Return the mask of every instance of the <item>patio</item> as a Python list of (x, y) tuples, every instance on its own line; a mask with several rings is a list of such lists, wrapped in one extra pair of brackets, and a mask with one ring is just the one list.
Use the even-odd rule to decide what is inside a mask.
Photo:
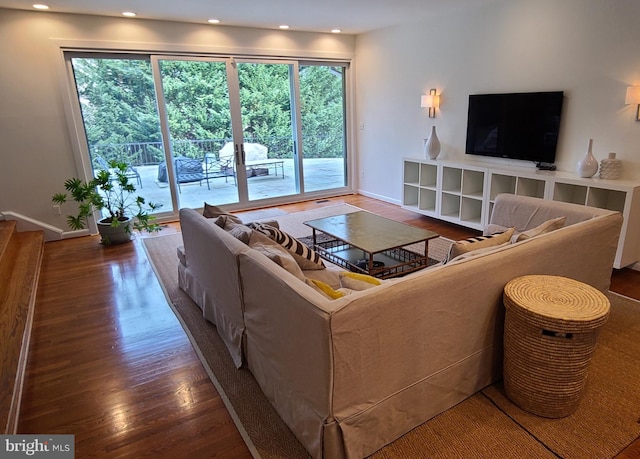
[[(178, 197), (180, 207), (202, 208), (204, 201), (221, 205), (234, 203), (238, 202), (238, 189), (233, 176), (209, 178), (209, 188), (206, 180), (180, 184), (180, 191)], [(304, 170), (305, 192), (320, 191), (344, 187), (346, 183), (345, 176), (346, 171), (344, 158), (311, 158), (304, 160)], [(248, 187), (249, 199), (253, 201), (297, 194), (293, 164), (293, 159), (284, 159), (284, 178), (278, 168), (278, 176), (274, 175), (273, 169), (269, 169), (269, 175), (261, 175), (248, 178)], [(142, 182), (142, 187), (138, 186), (138, 193), (149, 202), (159, 203), (163, 205), (159, 212), (166, 212), (171, 211), (171, 199), (169, 183), (158, 181), (158, 165), (136, 167)]]

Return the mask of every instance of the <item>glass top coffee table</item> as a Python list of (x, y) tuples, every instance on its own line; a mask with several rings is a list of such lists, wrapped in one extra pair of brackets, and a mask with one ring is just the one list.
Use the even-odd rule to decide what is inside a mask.
[[(391, 220), (366, 211), (356, 212), (307, 221), (303, 223), (312, 228), (314, 249), (323, 258), (346, 269), (383, 278), (390, 278), (406, 274), (428, 266), (428, 240), (439, 237), (437, 233)], [(406, 247), (415, 244), (410, 250)]]

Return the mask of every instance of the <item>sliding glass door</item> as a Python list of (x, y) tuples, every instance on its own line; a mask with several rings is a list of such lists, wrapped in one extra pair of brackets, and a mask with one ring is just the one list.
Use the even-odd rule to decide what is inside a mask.
[(237, 63), (237, 68), (242, 129), (242, 151), (249, 201), (275, 198), (300, 193), (300, 180), (297, 159), (298, 132), (295, 128), (299, 125), (295, 109), (294, 84), (292, 80), (297, 64), (284, 62), (272, 63), (246, 61)]
[(205, 202), (218, 205), (234, 204), (241, 202), (235, 165), (232, 112), (229, 91), (229, 74), (232, 70), (228, 59), (178, 59), (172, 58), (152, 58), (157, 73), (157, 95), (167, 148), (171, 153), (159, 167), (166, 170), (166, 181), (175, 184), (180, 207), (200, 208)]
[(304, 186), (305, 192), (317, 192), (346, 187), (348, 183), (347, 164), (346, 109), (346, 86), (345, 73), (346, 67), (319, 63), (299, 65), (299, 78), (302, 134)]
[(137, 195), (144, 197), (146, 201), (161, 204), (159, 211), (173, 213), (173, 206), (169, 186), (163, 186), (162, 178), (158, 176), (158, 166), (165, 158), (154, 87), (154, 81), (150, 59), (144, 56), (97, 56), (92, 54), (73, 54), (67, 59), (72, 72), (85, 134), (80, 150), (87, 153), (92, 174), (109, 167), (108, 163), (113, 160), (127, 163), (131, 181), (137, 188)]
[(345, 66), (277, 60), (222, 57), (157, 56), (82, 54), (67, 54), (71, 66), (91, 162), (96, 169), (111, 159), (126, 160), (135, 172), (139, 192), (149, 201), (162, 203), (162, 212), (176, 213), (180, 207), (201, 208), (205, 202), (235, 208), (291, 202), (307, 194), (315, 195), (348, 188), (347, 176)]

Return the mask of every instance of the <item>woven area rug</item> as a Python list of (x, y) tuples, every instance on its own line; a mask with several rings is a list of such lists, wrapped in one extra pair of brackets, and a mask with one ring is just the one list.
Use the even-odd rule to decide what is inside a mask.
[[(612, 304), (611, 317), (600, 333), (597, 350), (592, 361), (586, 390), (578, 410), (567, 418), (552, 420), (531, 415), (519, 409), (505, 397), (501, 383), (496, 383), (451, 409), (430, 420), (374, 454), (374, 458), (409, 458), (418, 457), (441, 458), (612, 458), (640, 435), (640, 368), (637, 357), (640, 353), (640, 303), (615, 294), (609, 294)], [(183, 326), (212, 381), (220, 394), (254, 457), (271, 458), (308, 458), (306, 452), (266, 399), (248, 369), (236, 369), (213, 324), (204, 320), (201, 311), (177, 285), (177, 265), (176, 248), (182, 243), (181, 234), (143, 238), (145, 248), (171, 307)]]

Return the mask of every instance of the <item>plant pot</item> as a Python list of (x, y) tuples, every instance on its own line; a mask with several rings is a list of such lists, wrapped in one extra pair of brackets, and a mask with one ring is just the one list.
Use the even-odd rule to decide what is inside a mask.
[(118, 227), (111, 226), (111, 219), (104, 219), (97, 222), (98, 230), (101, 237), (101, 243), (104, 245), (111, 245), (125, 243), (131, 241), (132, 231), (132, 218), (128, 218), (120, 221)]

